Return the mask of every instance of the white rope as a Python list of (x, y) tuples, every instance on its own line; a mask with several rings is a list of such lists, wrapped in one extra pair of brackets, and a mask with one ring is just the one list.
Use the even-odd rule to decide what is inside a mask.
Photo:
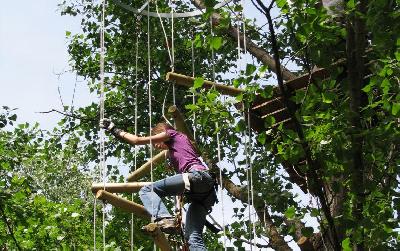
[[(212, 75), (213, 83), (214, 83), (213, 85), (215, 85), (216, 81), (215, 64), (215, 57), (214, 48), (215, 47), (211, 46), (211, 52), (212, 56), (211, 54), (212, 62)], [(211, 37), (214, 38), (214, 34), (213, 30), (212, 15), (210, 18), (210, 23)], [(214, 87), (216, 86), (212, 86)]]
[[(163, 22), (161, 17), (159, 13), (158, 4), (157, 0), (156, 3), (156, 12), (159, 18), (161, 26), (164, 36), (166, 44), (169, 57), (171, 64), (172, 65), (173, 63), (173, 59), (169, 44), (168, 37), (167, 37)], [(148, 19), (149, 21), (149, 18)]]
[[(195, 75), (195, 65), (194, 48), (194, 42), (193, 29), (192, 32), (191, 48), (191, 52), (192, 70), (192, 76), (194, 79)], [(196, 118), (196, 112), (194, 112), (193, 115), (193, 123), (192, 121), (193, 127), (193, 136), (196, 141), (196, 128), (195, 124)], [(195, 91), (195, 90), (193, 90), (192, 97), (192, 103), (194, 106), (196, 102)]]
[[(104, 102), (105, 98), (104, 91), (104, 77), (105, 45), (104, 41), (105, 31), (105, 10), (106, 0), (102, 0), (102, 11), (100, 29), (100, 96), (99, 100), (100, 112), (100, 117), (99, 115), (100, 120), (104, 119)], [(105, 134), (104, 129), (100, 129), (99, 134), (99, 169), (101, 170), (103, 179), (103, 190), (105, 190), (106, 177), (105, 158)], [(105, 249), (105, 228), (106, 230), (105, 221), (105, 214), (106, 208), (105, 203), (103, 203), (102, 215), (103, 225), (102, 223), (103, 246), (104, 251)], [(95, 238), (96, 232), (95, 234), (96, 229), (95, 225), (96, 217), (96, 201), (95, 199), (94, 208), (94, 250), (96, 250), (96, 242)]]
[[(148, 75), (148, 94), (149, 114), (148, 112), (149, 118), (149, 125), (150, 145), (150, 159), (154, 158), (153, 157), (153, 148), (151, 136), (152, 136), (152, 131), (151, 133), (152, 125), (152, 107), (151, 86), (151, 57), (150, 52), (151, 54), (150, 47), (150, 16), (147, 16), (147, 50)], [(154, 189), (153, 180), (154, 180), (153, 173), (153, 163), (151, 160), (150, 164), (151, 174), (151, 183), (152, 193), (154, 193)], [(154, 215), (153, 214), (150, 221), (154, 222)], [(148, 4), (147, 6), (148, 12), (149, 10), (150, 4)], [(152, 209), (154, 208), (154, 204), (152, 201)]]
[[(174, 0), (171, 0), (171, 6), (172, 4), (171, 13), (171, 48), (172, 52), (171, 53), (172, 57), (171, 62), (171, 69), (173, 73), (174, 71), (175, 62), (174, 47), (174, 17), (175, 5)], [(175, 98), (174, 100), (174, 105), (175, 103)]]
[[(223, 191), (222, 186), (223, 188), (222, 170), (223, 169), (219, 168), (219, 176), (221, 188), (220, 190), (221, 204), (222, 223), (223, 229), (223, 242), (224, 250), (227, 250), (226, 243), (226, 239), (227, 239), (226, 235), (225, 222), (224, 200)], [(217, 147), (218, 163), (222, 162), (221, 161), (220, 141), (219, 134), (219, 130), (217, 133)], [(216, 122), (216, 127), (218, 130), (218, 122)]]
[(96, 251), (96, 212), (97, 200), (95, 196), (94, 197), (94, 201), (93, 206), (94, 204), (93, 211), (93, 250)]
[[(139, 35), (140, 34), (136, 33), (135, 54), (135, 97), (134, 104), (135, 108), (134, 113), (134, 134), (137, 135), (137, 130), (138, 104), (137, 100), (138, 96), (138, 47)], [(134, 246), (133, 241), (134, 243), (134, 237), (133, 235), (134, 231), (133, 222), (134, 218), (134, 214), (132, 212), (131, 217), (131, 251), (133, 251)], [(134, 165), (135, 171), (137, 168), (137, 160), (138, 148), (136, 144), (134, 146)], [(131, 198), (132, 202), (134, 198), (134, 195), (132, 192)], [(138, 30), (138, 22), (137, 21), (136, 30)], [(139, 21), (139, 18), (136, 20)]]
[[(164, 26), (158, 7), (158, 3), (156, 0), (156, 11), (157, 15), (159, 18), (163, 33), (165, 40), (166, 45), (170, 61), (170, 63), (171, 71), (174, 72), (174, 14), (174, 9), (173, 0), (171, 0), (172, 5), (171, 12), (171, 49), (170, 47), (167, 35)], [(175, 83), (173, 83), (173, 104), (176, 105), (175, 85)], [(171, 124), (170, 123), (166, 118), (163, 114), (164, 119), (166, 119), (167, 123)]]
[[(175, 64), (174, 46), (174, 15), (175, 5), (174, 0), (171, 0), (171, 6), (172, 4), (171, 13), (171, 43), (172, 49), (171, 47), (172, 52), (171, 67), (171, 71), (174, 72), (174, 66), (175, 68), (174, 62)], [(175, 82), (173, 82), (173, 104), (176, 105), (176, 97)]]
[[(244, 12), (245, 4), (245, 0), (241, 0), (242, 10), (242, 16), (243, 32), (243, 43), (244, 51), (246, 54), (247, 50), (246, 31), (245, 15)], [(250, 155), (249, 162), (250, 175), (251, 187), (251, 203), (252, 201), (251, 207), (254, 211), (254, 190), (253, 177), (252, 160)], [(247, 117), (248, 122), (248, 126), (247, 124), (249, 139), (249, 154), (253, 153), (252, 152), (252, 143), (251, 126), (250, 113), (250, 109), (248, 106), (247, 111), (248, 119)], [(252, 214), (254, 217), (252, 227), (253, 225), (253, 238), (255, 238), (256, 238), (256, 232), (255, 223), (256, 219), (255, 219), (257, 214), (256, 213)], [(253, 243), (255, 240), (253, 239)]]
[[(153, 155), (153, 148), (151, 136), (152, 136), (152, 107), (151, 86), (151, 57), (150, 52), (151, 54), (150, 47), (150, 16), (147, 16), (147, 48), (148, 78), (148, 95), (149, 111), (148, 116), (149, 114), (149, 129), (150, 143), (150, 158), (152, 161)], [(151, 190), (153, 194), (154, 192), (154, 187), (153, 180), (154, 182), (153, 169), (153, 163), (151, 160), (150, 164), (151, 184)], [(152, 208), (151, 222), (154, 223), (155, 217), (153, 213), (154, 209), (154, 202), (152, 201), (151, 209)], [(150, 6), (150, 2), (147, 6), (147, 10), (149, 11)], [(154, 242), (153, 249), (154, 250), (156, 250), (156, 245)]]
[[(221, 188), (220, 190), (221, 202), (221, 208), (223, 231), (223, 242), (224, 250), (227, 250), (226, 243), (226, 239), (227, 239), (226, 235), (225, 226), (225, 218), (224, 203), (224, 199), (222, 186), (223, 184), (222, 173), (222, 169), (220, 168), (219, 176)], [(212, 76), (213, 82), (215, 86), (216, 80), (214, 53), (215, 55), (213, 46), (211, 46), (211, 50)], [(220, 138), (219, 137), (219, 125), (217, 121), (215, 126), (218, 130), (217, 135), (217, 143), (218, 163), (222, 162), (221, 161)], [(210, 30), (211, 36), (213, 39), (214, 35), (213, 28), (212, 17), (210, 17)]]

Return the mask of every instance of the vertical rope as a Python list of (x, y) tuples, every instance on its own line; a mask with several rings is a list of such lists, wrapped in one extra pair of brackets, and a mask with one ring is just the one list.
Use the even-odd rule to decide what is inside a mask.
[[(151, 57), (150, 52), (151, 54), (150, 47), (150, 17), (151, 16), (147, 15), (147, 53), (148, 73), (148, 96), (149, 114), (148, 112), (149, 120), (149, 135), (152, 136), (151, 130), (152, 128), (152, 107), (151, 86)], [(154, 192), (153, 179), (154, 181), (153, 172), (153, 162), (150, 162), (151, 172), (152, 192)], [(153, 157), (153, 149), (152, 140), (150, 136), (150, 159), (154, 158)], [(147, 10), (149, 13), (150, 9), (150, 2), (147, 6)], [(154, 222), (154, 215), (152, 215), (151, 220), (152, 218), (152, 222)], [(152, 208), (154, 208), (154, 206), (152, 203)]]
[[(104, 102), (105, 98), (104, 91), (104, 72), (105, 50), (105, 45), (104, 41), (105, 31), (105, 10), (106, 0), (102, 0), (102, 9), (100, 29), (100, 96), (99, 100), (100, 112), (100, 120), (104, 119)], [(100, 129), (99, 136), (99, 167), (102, 171), (103, 183), (103, 190), (105, 190), (106, 177), (105, 160), (105, 134), (104, 129)], [(102, 226), (103, 244), (103, 248), (105, 251), (105, 205), (103, 202), (102, 218), (103, 222)], [(96, 250), (95, 233), (94, 234), (94, 250)], [(95, 220), (96, 208), (94, 208), (94, 222)], [(95, 230), (95, 223), (94, 225), (94, 232)], [(96, 207), (96, 202), (94, 206)]]
[[(224, 250), (227, 250), (226, 243), (226, 239), (225, 220), (224, 201), (223, 190), (221, 187), (220, 191), (221, 201), (221, 208), (223, 227), (223, 232)], [(211, 46), (211, 55), (212, 73), (212, 77), (214, 85), (215, 85), (216, 81), (215, 62), (215, 55), (213, 46)], [(215, 124), (217, 126), (214, 126), (218, 129), (217, 136), (217, 145), (218, 163), (222, 162), (221, 161), (221, 155), (220, 142), (219, 125), (217, 121)], [(210, 17), (210, 30), (211, 36), (213, 39), (214, 35), (213, 28), (212, 17)], [(222, 187), (223, 182), (222, 175), (222, 171), (220, 167), (219, 177), (221, 186)], [(215, 88), (215, 86), (212, 87)]]
[[(174, 72), (174, 66), (175, 68), (174, 62), (175, 64), (174, 51), (174, 13), (175, 5), (174, 0), (171, 0), (171, 6), (172, 4), (171, 13), (171, 41), (172, 49), (171, 47), (172, 53), (171, 51), (172, 56), (171, 63), (171, 71)], [(173, 84), (173, 104), (176, 105), (176, 98), (175, 81)]]
[[(242, 10), (242, 15), (241, 15), (243, 27), (243, 43), (244, 51), (246, 54), (247, 50), (246, 31), (245, 15), (244, 12), (245, 4), (245, 0), (241, 0)], [(254, 194), (253, 173), (252, 162), (251, 155), (249, 158), (250, 181), (251, 183), (251, 207), (254, 211)], [(252, 152), (252, 141), (251, 128), (250, 113), (250, 109), (251, 108), (247, 107), (247, 114), (248, 118), (247, 119), (248, 123), (247, 128), (248, 128), (249, 142), (249, 154), (250, 156)], [(255, 219), (253, 219), (252, 227), (253, 235), (253, 243), (256, 236)], [(255, 211), (253, 214), (254, 218), (256, 217)]]
[[(150, 52), (151, 54), (150, 47), (150, 17), (151, 16), (147, 15), (147, 40), (148, 70), (148, 91), (149, 113), (149, 124), (150, 146), (150, 159), (154, 158), (153, 157), (153, 146), (151, 137), (152, 135), (151, 128), (152, 130), (152, 107), (151, 86), (151, 57)], [(153, 168), (153, 163), (151, 160), (150, 164), (151, 176), (151, 188), (153, 194), (154, 192), (154, 186), (153, 181), (154, 183)], [(152, 200), (152, 209), (151, 222), (154, 223), (155, 217), (153, 213), (154, 209), (154, 203)], [(147, 7), (147, 11), (150, 12), (150, 1)], [(154, 242), (153, 249), (154, 250), (156, 250), (156, 246)]]
[[(222, 221), (223, 233), (223, 242), (224, 250), (227, 250), (226, 245), (226, 230), (225, 225), (226, 227), (225, 220), (224, 203), (224, 199), (222, 186), (223, 182), (222, 175), (222, 170), (220, 167), (219, 172), (219, 176), (221, 188), (220, 190), (221, 204)], [(217, 147), (218, 163), (222, 162), (221, 161), (220, 141), (219, 135), (220, 135), (218, 130), (217, 135)], [(216, 123), (216, 127), (218, 128), (218, 123)]]
[[(252, 204), (251, 199), (251, 191), (250, 186), (252, 185), (250, 175), (251, 177), (251, 172), (249, 156), (249, 141), (250, 141), (247, 129), (246, 127), (244, 138), (245, 136), (245, 157), (246, 167), (248, 167), (246, 171), (247, 189), (248, 209), (249, 225), (249, 232), (250, 236), (249, 240), (251, 241), (253, 238), (252, 239), (251, 222), (252, 224), (251, 211)], [(243, 117), (246, 121), (246, 115), (245, 117), (246, 109), (244, 106), (243, 113)], [(250, 245), (250, 250), (252, 250), (252, 245)]]
[[(137, 135), (137, 128), (138, 102), (137, 100), (138, 96), (138, 50), (139, 34), (136, 32), (135, 55), (135, 88), (134, 111), (134, 134)], [(131, 217), (131, 251), (134, 251), (133, 246), (134, 238), (133, 234), (134, 229), (133, 225), (134, 215), (132, 212)], [(135, 171), (137, 168), (137, 160), (138, 148), (136, 144), (134, 146), (134, 165)], [(140, 16), (138, 16), (137, 20), (136, 31), (137, 31), (138, 31), (139, 20)], [(132, 202), (134, 198), (134, 195), (132, 192), (131, 198)]]
[[(215, 85), (216, 81), (215, 64), (215, 57), (214, 53), (215, 54), (213, 46), (211, 46), (211, 51), (212, 67), (212, 77), (214, 85)], [(210, 19), (210, 27), (212, 39), (214, 36), (213, 28), (212, 18), (211, 16)]]
[[(194, 33), (192, 29), (191, 51), (191, 55), (192, 67), (192, 76), (194, 79), (195, 75), (195, 65), (194, 48)], [(196, 118), (196, 112), (194, 112), (193, 117), (193, 123), (192, 121), (193, 127), (193, 136), (196, 141), (196, 128), (195, 124)], [(193, 91), (192, 96), (192, 104), (195, 105), (196, 101), (195, 95), (195, 91)]]
[(96, 212), (97, 200), (95, 196), (94, 197), (94, 201), (93, 206), (94, 204), (93, 211), (93, 250), (96, 251)]

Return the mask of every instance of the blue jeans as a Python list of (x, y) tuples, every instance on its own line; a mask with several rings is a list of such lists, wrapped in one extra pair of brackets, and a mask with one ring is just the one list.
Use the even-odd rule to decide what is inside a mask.
[[(190, 202), (186, 215), (184, 235), (189, 245), (189, 249), (192, 251), (201, 251), (206, 250), (202, 236), (203, 229), (206, 221), (206, 216), (210, 211), (216, 200), (216, 196), (214, 188), (214, 180), (208, 172), (204, 171), (194, 171), (189, 174), (190, 188), (190, 192), (186, 193), (186, 197)], [(144, 186), (139, 192), (140, 197), (146, 210), (157, 220), (158, 219), (172, 217), (168, 210), (160, 198), (167, 196), (182, 195), (185, 191), (185, 186), (181, 173), (155, 182), (152, 185)]]

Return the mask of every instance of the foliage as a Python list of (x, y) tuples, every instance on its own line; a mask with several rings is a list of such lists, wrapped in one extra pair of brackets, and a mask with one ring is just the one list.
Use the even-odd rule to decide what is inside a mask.
[(0, 245), (2, 249), (13, 250), (41, 250), (55, 248), (73, 248), (90, 249), (92, 245), (92, 227), (89, 219), (93, 215), (90, 198), (81, 194), (86, 190), (88, 178), (81, 170), (77, 170), (78, 166), (83, 164), (77, 154), (72, 152), (67, 142), (63, 150), (58, 137), (52, 138), (44, 132), (38, 129), (38, 125), (31, 126), (27, 124), (14, 125), (17, 116), (7, 107), (3, 107), (0, 117), (3, 124), (0, 134), (0, 183), (1, 187), (0, 194)]
[[(247, 160), (248, 125), (240, 105), (247, 108), (260, 96), (268, 99), (277, 91), (266, 82), (276, 81), (272, 74), (273, 69), (257, 59), (245, 67), (237, 66), (237, 41), (231, 38), (236, 15), (243, 7), (236, 5), (220, 9), (218, 26), (209, 27), (212, 1), (206, 1), (207, 10), (203, 16), (198, 18), (174, 20), (174, 71), (197, 77), (194, 86), (188, 91), (180, 87), (172, 94), (172, 84), (162, 80), (171, 67), (167, 47), (159, 18), (140, 18), (109, 1), (106, 10), (106, 116), (117, 122), (118, 126), (132, 132), (138, 127), (138, 134), (147, 134), (150, 124), (149, 113), (153, 123), (162, 119), (164, 103), (166, 107), (174, 102), (190, 119), (189, 124), (196, 129), (196, 140), (201, 143), (201, 150), (209, 155), (214, 161), (218, 161), (218, 145), (222, 151), (220, 157), (234, 166), (223, 171), (241, 188), (249, 185), (248, 163), (251, 159), (257, 215), (257, 236), (267, 236), (270, 247), (278, 243), (272, 233), (297, 241), (302, 235), (311, 239), (323, 238), (329, 249), (338, 249), (332, 241), (332, 227), (336, 229), (340, 248), (347, 250), (360, 246), (376, 250), (395, 250), (399, 248), (398, 221), (399, 141), (400, 94), (399, 89), (400, 40), (399, 1), (366, 1), (365, 9), (361, 8), (363, 1), (347, 1), (342, 12), (335, 16), (321, 5), (321, 1), (274, 1), (272, 31), (260, 25), (271, 13), (267, 2), (255, 0), (255, 4), (263, 19), (253, 20), (245, 19), (247, 35), (258, 49), (266, 53), (273, 51), (283, 64), (289, 63), (295, 74), (301, 75), (319, 67), (329, 67), (329, 77), (323, 80), (312, 79), (313, 83), (291, 95), (289, 108), (298, 122), (298, 127), (275, 126), (277, 121), (271, 115), (263, 121), (266, 130), (251, 137), (251, 158)], [(88, 0), (61, 1), (62, 14), (77, 16), (81, 19), (82, 34), (66, 33), (69, 44), (70, 64), (78, 74), (85, 77), (92, 92), (97, 92), (99, 79), (99, 35), (100, 6)], [(98, 161), (97, 136), (98, 109), (96, 103), (76, 110), (74, 114), (60, 121), (59, 134), (69, 135), (66, 141), (54, 139), (46, 147), (62, 143), (62, 150), (40, 151), (44, 160), (55, 154), (60, 158), (50, 158), (49, 165), (59, 165), (65, 156), (79, 164)], [(136, 158), (138, 166), (149, 157), (149, 149), (143, 146), (136, 157), (130, 147), (110, 138), (105, 154), (119, 158), (126, 167), (133, 169)], [(234, 209), (236, 218), (229, 227), (229, 236), (238, 248), (242, 244), (241, 237), (250, 238), (250, 224), (242, 206)], [(113, 209), (113, 219), (108, 226), (111, 240), (123, 248), (127, 247), (127, 215)], [(351, 60), (351, 50), (361, 51), (367, 64), (360, 83), (352, 82), (349, 77), (353, 66), (342, 63)], [(245, 90), (234, 99), (226, 99), (214, 89), (206, 90), (202, 88), (205, 79), (213, 80)], [(364, 24), (366, 43), (356, 48), (351, 47), (351, 29), (356, 21)], [(30, 154), (23, 159), (11, 159), (27, 166), (33, 165), (30, 149), (21, 149)], [(175, 11), (180, 12), (193, 9), (182, 1), (175, 1)], [(33, 183), (35, 187), (46, 187), (46, 198), (55, 200), (61, 197), (51, 193), (46, 185)], [(7, 113), (0, 117), (0, 125), (5, 125), (15, 120)], [(304, 224), (310, 218), (318, 219), (319, 225), (312, 229)], [(170, 12), (172, 8), (165, 2), (158, 2), (159, 11)], [(170, 21), (162, 20), (167, 30), (168, 44), (171, 48)], [(287, 170), (292, 168), (303, 181), (294, 181)], [(303, 192), (310, 193), (318, 199), (304, 202)], [(362, 166), (356, 166), (357, 146), (361, 151)], [(210, 238), (208, 245), (213, 248), (219, 246), (217, 238)], [(135, 103), (139, 107), (138, 122), (134, 125)], [(35, 138), (25, 136), (16, 146), (25, 146), (24, 142)], [(44, 177), (36, 168), (36, 172), (26, 172), (33, 177)], [(132, 6), (141, 6), (141, 1), (123, 1)], [(163, 177), (163, 171), (159, 169), (154, 173), (156, 178)], [(113, 180), (123, 180), (119, 173), (115, 170)], [(82, 171), (77, 164), (71, 172), (75, 174)], [(6, 156), (21, 155), (9, 149)], [(42, 143), (38, 142), (31, 146), (40, 149)], [(148, 106), (149, 90), (153, 107)], [(77, 146), (83, 156), (75, 156)], [(137, 238), (141, 240), (147, 238), (138, 233)], [(28, 127), (15, 131), (19, 135)], [(149, 81), (148, 72), (151, 72), (151, 87)], [(192, 59), (192, 45), (196, 55)], [(316, 250), (324, 248), (313, 245)], [(360, 106), (353, 107), (357, 100)], [(355, 126), (355, 117), (360, 125)]]

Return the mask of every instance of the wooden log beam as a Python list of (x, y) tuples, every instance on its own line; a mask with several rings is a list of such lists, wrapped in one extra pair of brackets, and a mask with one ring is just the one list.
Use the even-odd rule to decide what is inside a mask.
[[(96, 194), (96, 198), (102, 200), (106, 202), (127, 212), (133, 213), (138, 216), (144, 219), (150, 220), (151, 216), (143, 206), (134, 202), (130, 201), (103, 190), (99, 190)], [(163, 251), (173, 251), (164, 233), (160, 230), (156, 224), (155, 225), (152, 230), (152, 232), (146, 231), (153, 239), (156, 245)]]
[(127, 181), (132, 182), (137, 180), (149, 173), (151, 169), (151, 164), (156, 165), (164, 161), (168, 153), (168, 150), (163, 150), (139, 168), (133, 172), (127, 177)]
[[(244, 90), (240, 89), (234, 87), (216, 83), (206, 80), (204, 80), (203, 86), (204, 88), (209, 89), (213, 87), (215, 87), (220, 93), (225, 95), (236, 96), (242, 93), (243, 91)], [(188, 76), (172, 72), (168, 72), (166, 76), (166, 80), (170, 81), (174, 81), (176, 84), (188, 87), (192, 87), (194, 82), (195, 78)]]
[(130, 201), (103, 190), (99, 190), (96, 194), (96, 198), (100, 200), (106, 201), (106, 202), (127, 212), (137, 214), (135, 215), (139, 216), (144, 219), (150, 220), (151, 216), (143, 206), (134, 202)]
[(132, 182), (130, 183), (105, 183), (107, 184), (99, 183), (93, 183), (91, 189), (93, 193), (95, 193), (100, 190), (104, 190), (108, 192), (115, 193), (129, 192), (128, 193), (138, 192), (143, 186), (151, 184), (151, 182)]

